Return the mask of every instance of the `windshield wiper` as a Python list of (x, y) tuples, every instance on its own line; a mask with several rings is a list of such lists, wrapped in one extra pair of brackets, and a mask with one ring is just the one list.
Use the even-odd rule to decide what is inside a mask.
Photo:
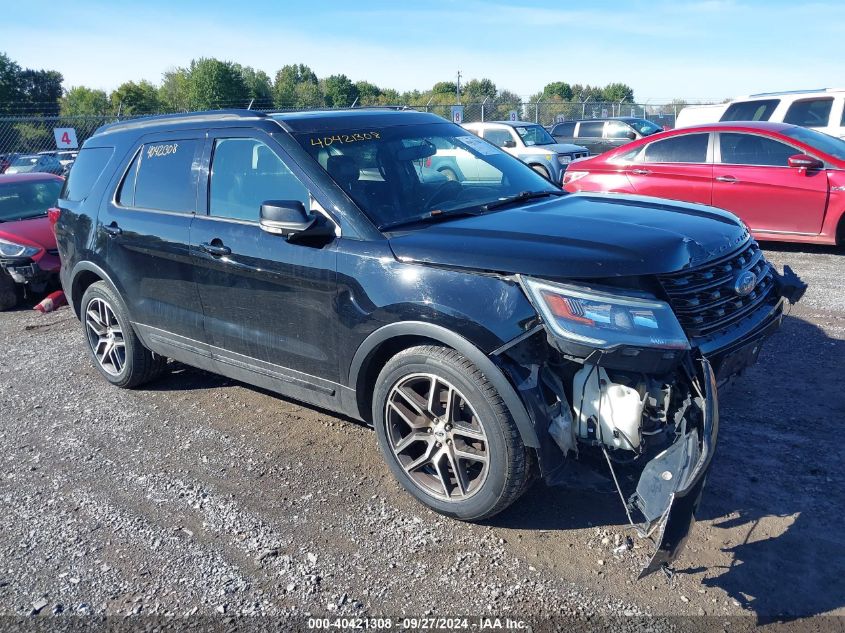
[(473, 205), (475, 206), (444, 211), (438, 210), (434, 210), (421, 216), (399, 220), (378, 226), (378, 230), (383, 231), (402, 226), (426, 222), (433, 222), (460, 217), (477, 216), (482, 214), (477, 209), (484, 208), (477, 205)]
[(563, 196), (566, 192), (554, 190), (548, 190), (546, 191), (523, 191), (511, 197), (505, 198), (486, 204), (483, 208), (487, 210), (491, 210), (511, 204), (519, 203), (534, 199), (552, 196)]

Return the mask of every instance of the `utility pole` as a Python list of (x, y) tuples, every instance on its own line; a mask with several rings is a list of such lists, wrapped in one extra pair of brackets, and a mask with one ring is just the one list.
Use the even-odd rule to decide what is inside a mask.
[(456, 87), (456, 91), (457, 103), (460, 104), (461, 102), (460, 88), (461, 72), (462, 71), (458, 70), (457, 75)]

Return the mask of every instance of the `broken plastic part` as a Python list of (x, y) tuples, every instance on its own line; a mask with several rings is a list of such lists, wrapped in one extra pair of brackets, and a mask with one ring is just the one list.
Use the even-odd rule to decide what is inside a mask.
[(568, 406), (562, 406), (558, 415), (552, 419), (549, 428), (549, 433), (565, 456), (568, 455), (569, 451), (577, 452), (574, 428), (572, 417)]

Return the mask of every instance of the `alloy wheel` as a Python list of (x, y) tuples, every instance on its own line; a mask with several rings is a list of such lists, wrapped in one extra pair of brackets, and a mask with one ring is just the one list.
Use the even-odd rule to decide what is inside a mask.
[(465, 396), (447, 380), (431, 374), (414, 374), (402, 378), (392, 387), (386, 403), (385, 420), (388, 441), (394, 456), (411, 481), (428, 494), (446, 501), (462, 501), (474, 495), (483, 485), (489, 470), (489, 453), (487, 436), (477, 414)]
[(109, 374), (115, 376), (120, 374), (126, 364), (126, 349), (122, 329), (111, 306), (104, 300), (100, 298), (94, 298), (89, 303), (86, 309), (85, 318), (86, 332), (89, 344), (96, 360), (102, 369)]

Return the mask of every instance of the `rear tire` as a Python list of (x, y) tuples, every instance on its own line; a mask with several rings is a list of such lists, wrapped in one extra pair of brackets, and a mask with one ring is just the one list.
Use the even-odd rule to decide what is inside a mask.
[(417, 500), (440, 514), (464, 520), (481, 520), (499, 513), (521, 496), (530, 485), (533, 473), (531, 457), (510, 414), (496, 389), (476, 366), (455, 350), (436, 346), (418, 346), (401, 352), (388, 361), (378, 377), (373, 400), (373, 420), (382, 453), (391, 471), (403, 487)]
[(131, 326), (124, 303), (117, 294), (105, 282), (101, 281), (89, 286), (82, 297), (81, 306), (81, 320), (89, 354), (96, 368), (111, 384), (123, 388), (133, 388), (148, 382), (161, 374), (166, 365), (167, 359), (145, 348)]
[(0, 267), (0, 311), (5, 311), (16, 307), (19, 301), (19, 295), (17, 285), (6, 270)]

